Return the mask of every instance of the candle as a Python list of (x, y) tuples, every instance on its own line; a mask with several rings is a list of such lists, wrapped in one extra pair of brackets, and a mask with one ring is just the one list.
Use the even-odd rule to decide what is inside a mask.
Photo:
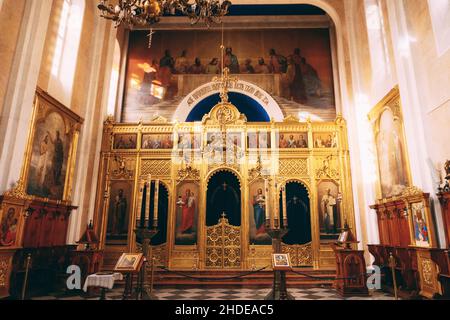
[(145, 213), (145, 224), (148, 220), (148, 224), (150, 225), (150, 218), (149, 220), (150, 214), (150, 206), (151, 198), (150, 200), (151, 192), (151, 175), (148, 175), (147, 183), (146, 186), (147, 186), (146, 190), (146, 194)]
[(283, 221), (284, 227), (287, 227), (288, 225), (287, 214), (287, 210), (286, 193), (286, 187), (283, 187), (282, 190), (282, 199)]
[(266, 178), (264, 182), (265, 184), (265, 217), (266, 221), (269, 221), (270, 217), (269, 200), (269, 182), (267, 178)]
[(278, 187), (277, 183), (274, 184), (273, 203), (273, 227), (274, 229), (278, 229), (279, 227), (279, 210), (278, 195), (279, 195), (278, 191)]
[(158, 225), (158, 213), (159, 195), (159, 180), (155, 180), (155, 184), (154, 203), (154, 210), (153, 227), (155, 227), (155, 229)]
[(146, 188), (145, 183), (144, 185), (140, 187), (139, 193), (140, 213), (140, 219), (139, 217), (140, 223), (140, 228), (144, 228), (145, 226), (145, 208), (146, 200), (145, 196)]

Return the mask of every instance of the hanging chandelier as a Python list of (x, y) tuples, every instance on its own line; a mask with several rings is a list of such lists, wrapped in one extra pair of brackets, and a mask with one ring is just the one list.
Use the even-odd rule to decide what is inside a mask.
[(149, 27), (158, 22), (163, 15), (172, 15), (181, 14), (189, 17), (192, 25), (202, 21), (209, 27), (214, 23), (220, 23), (222, 17), (228, 14), (229, 7), (231, 6), (231, 2), (227, 0), (115, 0), (101, 0), (97, 8), (101, 11), (101, 17), (114, 21), (116, 27), (123, 25), (128, 28), (139, 27)]

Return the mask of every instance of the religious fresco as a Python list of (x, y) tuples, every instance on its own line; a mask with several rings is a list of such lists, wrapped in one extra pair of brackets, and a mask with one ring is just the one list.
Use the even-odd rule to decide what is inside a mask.
[(338, 140), (337, 135), (338, 134), (329, 132), (327, 133), (315, 133), (313, 134), (314, 148), (337, 148), (338, 146)]
[(191, 182), (182, 183), (178, 188), (178, 192), (176, 202), (177, 212), (175, 233), (176, 231), (175, 242), (176, 245), (193, 245), (197, 243), (197, 235), (199, 196), (199, 188), (198, 184)]
[(137, 147), (137, 135), (133, 134), (118, 134), (114, 136), (114, 149), (136, 149)]
[(71, 136), (62, 115), (57, 112), (51, 112), (36, 123), (34, 134), (34, 139), (32, 144), (31, 157), (28, 174), (27, 193), (38, 197), (59, 200), (63, 199), (68, 164)]
[(249, 149), (270, 149), (271, 147), (271, 134), (268, 130), (267, 132), (248, 132), (247, 135), (247, 144)]
[(341, 227), (340, 208), (338, 201), (338, 197), (339, 189), (338, 185), (333, 181), (321, 181), (318, 185), (318, 199), (319, 217), (320, 235), (322, 239), (337, 239), (339, 235)]
[(178, 150), (196, 150), (201, 148), (203, 146), (201, 145), (202, 139), (202, 134), (200, 133), (184, 132), (178, 132)]
[(264, 180), (260, 179), (251, 184), (249, 188), (249, 216), (250, 244), (263, 245), (271, 245), (271, 238), (267, 233), (265, 228), (266, 206), (266, 202), (264, 189), (265, 187)]
[(107, 241), (122, 240), (126, 241), (128, 233), (128, 226), (130, 213), (130, 209), (132, 202), (132, 194), (133, 186), (131, 182), (123, 181), (111, 182), (110, 192), (110, 196), (108, 214), (108, 219), (106, 239)]
[(403, 137), (402, 124), (400, 119), (396, 117), (390, 108), (383, 111), (379, 118), (379, 126), (378, 133), (376, 137), (376, 144), (378, 159), (379, 174), (381, 185), (382, 198), (391, 197), (400, 194), (405, 187), (409, 185), (407, 167), (405, 155), (405, 142)]
[[(330, 110), (335, 113), (335, 104), (332, 59), (329, 29), (270, 29), (268, 30), (253, 30), (225, 31), (224, 38), (225, 48), (224, 67), (228, 67), (232, 74), (244, 75), (251, 82), (251, 76), (259, 77), (267, 75), (267, 85), (259, 84), (270, 93), (277, 93), (278, 98), (283, 99), (293, 106), (301, 107), (319, 111)], [(166, 110), (171, 103), (177, 105), (188, 92), (183, 87), (190, 87), (195, 82), (196, 88), (209, 81), (222, 70), (220, 46), (221, 36), (220, 31), (170, 31), (157, 31), (153, 36), (151, 48), (148, 48), (148, 31), (133, 31), (130, 35), (123, 111), (122, 118), (127, 121), (132, 120), (134, 115), (144, 110)], [(273, 75), (272, 79), (268, 75)]]
[(308, 148), (308, 134), (307, 132), (295, 133), (284, 132), (280, 133), (277, 133), (276, 138), (277, 136), (277, 142), (278, 148), (283, 149), (291, 149)]
[(142, 141), (141, 148), (144, 149), (158, 149), (169, 150), (173, 148), (173, 138), (172, 134), (144, 134), (142, 137)]

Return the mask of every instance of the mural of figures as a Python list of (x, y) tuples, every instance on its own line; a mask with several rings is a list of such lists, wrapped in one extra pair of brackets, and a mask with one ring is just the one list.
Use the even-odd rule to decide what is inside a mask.
[(198, 211), (198, 204), (199, 188), (197, 184), (190, 182), (188, 182), (183, 184), (179, 187), (176, 202), (177, 213), (176, 226), (176, 230), (175, 245), (193, 245), (197, 243), (197, 233)]
[(335, 133), (315, 133), (313, 136), (314, 144), (314, 148), (337, 148), (338, 146), (338, 141), (337, 134)]
[(0, 222), (0, 246), (9, 247), (16, 245), (16, 239), (18, 223), (19, 215), (15, 208), (11, 207), (6, 210), (4, 216)]
[(271, 148), (271, 133), (269, 132), (249, 132), (247, 135), (248, 144), (248, 148), (251, 149), (267, 149)]
[(267, 245), (271, 244), (271, 239), (267, 233), (265, 229), (265, 219), (266, 201), (264, 193), (264, 180), (258, 180), (250, 185), (249, 194), (250, 194), (249, 201), (249, 214), (250, 236), (250, 243), (260, 245)]
[(301, 133), (283, 133), (285, 132), (277, 134), (277, 138), (278, 142), (277, 144), (280, 149), (289, 149), (308, 148), (308, 136), (307, 132)]
[(405, 156), (405, 147), (406, 147), (403, 136), (401, 120), (394, 116), (391, 109), (386, 109), (381, 115), (379, 121), (379, 131), (376, 138), (376, 142), (378, 158), (379, 173), (381, 185), (381, 192), (383, 198), (399, 195), (403, 190), (409, 184), (408, 180), (407, 167)]
[(338, 198), (338, 186), (335, 182), (329, 181), (322, 181), (318, 186), (318, 198), (319, 216), (320, 234), (322, 239), (337, 239), (339, 235), (341, 227), (340, 210), (339, 204), (337, 200)]
[(227, 132), (225, 138), (225, 146), (224, 144), (223, 137), (221, 132), (209, 132), (207, 135), (207, 140), (205, 148), (205, 152), (207, 152), (212, 162), (221, 163), (225, 160), (228, 164), (235, 164), (243, 155), (242, 133)]
[(190, 149), (200, 149), (201, 147), (201, 133), (191, 133), (181, 132), (179, 133), (178, 134), (178, 148), (179, 150)]
[(178, 132), (178, 156), (182, 159), (187, 163), (191, 162), (193, 158), (197, 158), (201, 157), (201, 147), (202, 147), (201, 143), (202, 139), (200, 133)]
[[(281, 80), (278, 84), (280, 94), (278, 98), (297, 107), (305, 106), (322, 111), (326, 110), (335, 114), (335, 104), (330, 34), (328, 29), (267, 29), (263, 30), (226, 30), (224, 34), (225, 50), (224, 62), (222, 67), (217, 45), (222, 37), (220, 31), (187, 30), (181, 31), (160, 30), (153, 35), (151, 48), (148, 48), (148, 31), (131, 31), (127, 59), (124, 107), (121, 121), (130, 122), (137, 122), (142, 115), (142, 110), (155, 110), (166, 108), (168, 104), (176, 103), (190, 91), (183, 90), (195, 83), (192, 89), (200, 86), (211, 79), (205, 75), (219, 74), (223, 67), (228, 67), (231, 74), (244, 74), (250, 81), (252, 76), (278, 74)], [(188, 75), (182, 82), (178, 78)]]
[(110, 241), (126, 241), (128, 234), (128, 228), (131, 204), (132, 202), (132, 182), (124, 182), (111, 182), (108, 216), (108, 223), (106, 239)]
[(137, 135), (135, 134), (116, 134), (114, 137), (114, 149), (136, 149), (137, 147)]
[(65, 184), (67, 167), (67, 163), (70, 147), (70, 135), (66, 134), (67, 130), (63, 117), (58, 112), (52, 112), (44, 119), (36, 124), (28, 179), (27, 190), (28, 194), (46, 198), (61, 200), (63, 196)]
[(430, 245), (429, 233), (428, 224), (424, 207), (424, 203), (413, 203), (411, 206), (413, 217), (412, 215), (413, 220), (414, 232), (415, 242), (417, 246), (429, 247)]
[(142, 137), (142, 143), (141, 148), (144, 149), (158, 149), (169, 150), (173, 148), (173, 138), (171, 134), (144, 134)]

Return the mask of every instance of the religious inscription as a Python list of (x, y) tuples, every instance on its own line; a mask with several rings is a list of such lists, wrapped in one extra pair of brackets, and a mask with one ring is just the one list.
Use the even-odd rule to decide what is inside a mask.
[[(229, 91), (237, 91), (245, 93), (254, 97), (265, 105), (269, 105), (269, 100), (268, 96), (255, 86), (243, 83), (244, 82), (230, 82), (226, 85)], [(215, 92), (220, 91), (222, 85), (219, 83), (214, 83), (203, 86), (197, 90), (192, 93), (188, 99), (187, 102), (190, 107), (194, 105), (199, 101), (200, 101), (207, 96)]]

